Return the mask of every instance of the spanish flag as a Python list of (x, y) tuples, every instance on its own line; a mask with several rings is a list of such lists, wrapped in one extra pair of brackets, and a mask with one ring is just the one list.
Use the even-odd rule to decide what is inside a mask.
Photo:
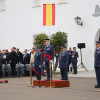
[(55, 25), (55, 4), (43, 4), (43, 25)]

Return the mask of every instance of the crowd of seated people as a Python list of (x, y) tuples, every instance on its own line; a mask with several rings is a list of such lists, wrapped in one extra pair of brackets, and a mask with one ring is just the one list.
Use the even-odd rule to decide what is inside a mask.
[[(7, 49), (5, 50), (6, 49), (0, 50), (0, 78), (5, 77), (14, 77), (25, 76), (29, 76), (30, 74), (30, 56), (31, 52), (29, 53), (28, 53), (26, 48), (23, 53), (21, 52), (20, 51), (17, 47), (17, 50), (14, 46), (13, 48), (12, 46), (11, 51), (10, 53)], [(35, 75), (35, 74), (32, 70), (33, 75)]]

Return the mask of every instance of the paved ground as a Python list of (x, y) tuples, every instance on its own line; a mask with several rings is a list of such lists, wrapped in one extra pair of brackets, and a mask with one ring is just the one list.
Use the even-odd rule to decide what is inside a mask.
[[(96, 84), (96, 79), (92, 77), (78, 77), (79, 75), (74, 76), (73, 78), (70, 73), (69, 81), (70, 79), (71, 86), (67, 88), (68, 87), (64, 88), (50, 88), (40, 87), (42, 88), (37, 87), (31, 88), (32, 87), (27, 87), (29, 84), (29, 77), (13, 78), (7, 78), (9, 82), (7, 85), (7, 83), (1, 84), (0, 82), (0, 100), (100, 100), (100, 92), (96, 92), (96, 90), (99, 90), (94, 88), (94, 84)], [(60, 79), (60, 76), (54, 76), (53, 79)], [(79, 73), (79, 74), (84, 76), (85, 74), (82, 73), (87, 73), (85, 72), (80, 73), (82, 72)], [(47, 78), (43, 76), (42, 79), (46, 79)], [(32, 78), (35, 79), (35, 77)]]
[(82, 77), (95, 78), (96, 77), (95, 72), (96, 71), (78, 71), (78, 75), (77, 73), (76, 75), (70, 72), (69, 73), (69, 77)]

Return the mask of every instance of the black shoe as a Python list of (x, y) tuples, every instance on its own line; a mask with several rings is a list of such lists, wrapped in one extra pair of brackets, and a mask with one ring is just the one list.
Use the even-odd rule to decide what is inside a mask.
[(74, 73), (72, 74), (76, 74), (78, 73)]
[(97, 85), (99, 84), (95, 85), (93, 86), (99, 86)]
[(98, 85), (93, 88), (100, 88), (100, 85)]

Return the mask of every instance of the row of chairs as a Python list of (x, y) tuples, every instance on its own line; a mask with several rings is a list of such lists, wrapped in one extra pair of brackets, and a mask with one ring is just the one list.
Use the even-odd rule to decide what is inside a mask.
[[(19, 76), (17, 77), (22, 76), (29, 76), (30, 74), (30, 64), (24, 64), (26, 65), (22, 64), (16, 64), (16, 68), (15, 66), (16, 72), (16, 76)], [(10, 64), (5, 64), (7, 65), (3, 64), (2, 67), (3, 77), (10, 77), (11, 75), (11, 68)], [(44, 64), (42, 67), (42, 71), (41, 72), (43, 73), (45, 69)], [(33, 70), (32, 73), (33, 77), (35, 74)], [(34, 68), (34, 65), (33, 66)]]
[[(30, 64), (24, 64), (26, 65), (22, 64), (16, 64), (16, 68), (15, 66), (16, 72), (16, 76), (29, 76), (30, 74)], [(11, 76), (11, 68), (10, 64), (5, 64), (7, 65), (3, 64), (2, 67), (3, 77), (7, 77)]]

